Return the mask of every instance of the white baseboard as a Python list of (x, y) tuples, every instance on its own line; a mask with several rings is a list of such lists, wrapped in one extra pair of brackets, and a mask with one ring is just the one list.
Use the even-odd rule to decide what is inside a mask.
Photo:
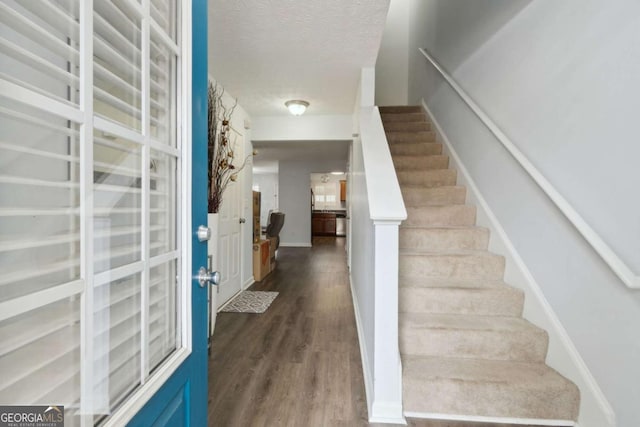
[(398, 418), (397, 414), (403, 414), (402, 408), (402, 404), (396, 403), (374, 402), (368, 419), (369, 423), (376, 423), (400, 425), (407, 425), (406, 419), (402, 415)]
[(251, 276), (250, 278), (246, 280), (244, 284), (242, 286), (242, 290), (246, 290), (247, 289), (252, 285), (256, 282), (255, 281), (254, 276)]
[(506, 261), (505, 280), (508, 284), (521, 289), (525, 292), (525, 307), (523, 315), (526, 319), (547, 331), (549, 338), (549, 347), (546, 363), (576, 384), (580, 391), (581, 398), (578, 422), (584, 427), (615, 427), (615, 413), (581, 357), (538, 284), (510, 240), (506, 232), (489, 206), (449, 140), (423, 99), (421, 105), (434, 125), (437, 140), (443, 143), (443, 153), (449, 155), (452, 167), (458, 170), (458, 183), (468, 188), (467, 201), (477, 206), (477, 223), (491, 230), (489, 249), (493, 252), (504, 256)]
[(411, 418), (424, 419), (445, 420), (467, 422), (502, 424), (529, 425), (542, 426), (567, 427), (579, 427), (575, 421), (567, 420), (540, 419), (528, 418), (497, 417), (475, 416), (457, 415), (433, 413), (413, 412), (405, 412), (405, 416)]
[(312, 244), (308, 242), (280, 242), (280, 247), (297, 247), (308, 248), (312, 247)]

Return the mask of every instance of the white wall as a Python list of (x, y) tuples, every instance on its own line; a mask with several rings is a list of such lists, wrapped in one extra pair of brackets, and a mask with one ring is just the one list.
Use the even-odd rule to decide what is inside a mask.
[(267, 116), (255, 117), (252, 123), (253, 133), (252, 137), (254, 141), (266, 141), (275, 140), (279, 141), (326, 140), (342, 140), (351, 139), (352, 129), (352, 115), (309, 115), (295, 116), (289, 115), (287, 116)]
[(311, 173), (339, 170), (346, 170), (347, 157), (343, 159), (320, 159), (312, 160), (306, 159), (281, 161), (279, 168), (279, 199), (280, 211), (285, 213), (285, 223), (280, 234), (281, 246), (311, 246), (311, 210), (310, 177)]
[[(337, 175), (324, 173), (312, 173), (310, 179), (310, 185), (313, 190), (316, 197), (322, 194), (316, 190), (318, 186), (323, 187), (324, 192), (323, 195), (331, 195), (335, 197), (333, 202), (326, 201), (320, 202), (316, 200), (314, 209), (319, 210), (335, 210), (346, 209), (347, 203), (340, 200), (340, 180), (346, 180), (346, 174)], [(321, 176), (328, 175), (324, 183)]]
[(253, 187), (254, 189), (257, 185), (261, 194), (261, 205), (260, 220), (262, 226), (266, 226), (268, 221), (268, 213), (272, 210), (279, 210), (279, 205), (278, 198), (279, 194), (278, 185), (278, 174), (274, 173), (258, 174), (254, 173), (253, 178)]
[(409, 53), (408, 49), (409, 31), (408, 21), (409, 17), (409, 0), (391, 0), (375, 68), (376, 89), (375, 98), (375, 105), (407, 105), (408, 99), (408, 63)]
[[(640, 424), (640, 333), (640, 292), (629, 289), (618, 279), (552, 203), (416, 50), (424, 46), (448, 71), (598, 233), (636, 272), (640, 272), (638, 242), (640, 235), (640, 198), (635, 196), (640, 178), (636, 161), (640, 156), (635, 123), (640, 106), (640, 58), (635, 54), (640, 37), (640, 3), (629, 0), (605, 3), (595, 0), (564, 2), (493, 0), (411, 0), (410, 39), (409, 102), (415, 104), (424, 98), (537, 282), (615, 412), (619, 426), (630, 427)], [(593, 419), (580, 418), (581, 426), (597, 426)]]

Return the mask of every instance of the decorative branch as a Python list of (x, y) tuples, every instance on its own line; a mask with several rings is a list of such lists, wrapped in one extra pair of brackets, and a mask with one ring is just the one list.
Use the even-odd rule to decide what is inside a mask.
[(230, 121), (237, 105), (237, 99), (231, 108), (226, 107), (222, 101), (225, 90), (210, 82), (208, 89), (208, 181), (209, 185), (208, 194), (208, 208), (210, 213), (218, 213), (222, 203), (223, 195), (229, 182), (235, 182), (251, 156), (247, 156), (239, 167), (234, 164), (235, 156), (234, 149), (236, 140), (231, 141), (231, 130)]

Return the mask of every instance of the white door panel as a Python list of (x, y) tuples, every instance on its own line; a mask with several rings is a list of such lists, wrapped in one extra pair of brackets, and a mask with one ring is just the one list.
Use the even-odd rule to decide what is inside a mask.
[[(220, 211), (218, 257), (221, 279), (217, 301), (217, 307), (221, 306), (241, 290), (241, 226), (240, 221), (242, 209), (242, 186), (240, 179), (235, 182), (230, 182), (224, 194)], [(235, 142), (236, 162), (240, 163), (243, 158), (243, 136), (235, 133)]]

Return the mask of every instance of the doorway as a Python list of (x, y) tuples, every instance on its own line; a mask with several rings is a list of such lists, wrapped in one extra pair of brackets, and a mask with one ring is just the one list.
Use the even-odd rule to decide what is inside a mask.
[(311, 204), (311, 228), (312, 244), (315, 237), (345, 237), (347, 232), (347, 186), (346, 175), (342, 170), (322, 173), (310, 173), (310, 180)]

